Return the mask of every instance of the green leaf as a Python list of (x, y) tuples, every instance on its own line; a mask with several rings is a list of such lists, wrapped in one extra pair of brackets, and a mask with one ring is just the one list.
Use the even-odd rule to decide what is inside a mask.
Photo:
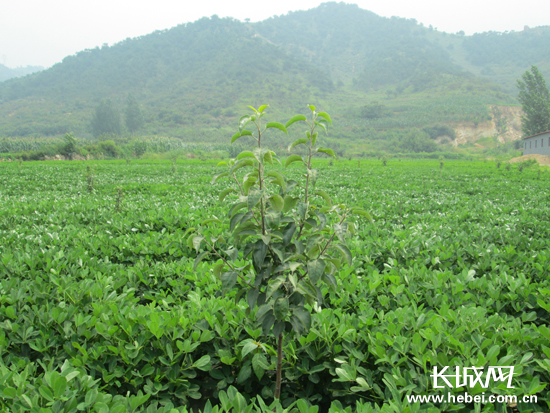
[(323, 120), (321, 121), (315, 121), (315, 125), (318, 126), (320, 126), (325, 132), (326, 134), (327, 132), (327, 125), (324, 123), (327, 123)]
[(241, 209), (246, 207), (248, 203), (244, 202), (239, 202), (232, 206), (229, 212), (228, 216), (233, 217), (237, 211), (238, 211)]
[(248, 195), (250, 191), (250, 189), (254, 187), (256, 184), (258, 180), (257, 177), (253, 176), (249, 176), (244, 182), (243, 187), (243, 193), (246, 195)]
[(303, 399), (299, 399), (296, 404), (300, 413), (309, 413), (309, 408), (307, 402)]
[(288, 314), (289, 306), (288, 298), (284, 297), (279, 297), (275, 302), (273, 309), (276, 320), (280, 321), (285, 319)]
[(283, 176), (280, 172), (272, 170), (269, 170), (266, 175), (275, 179), (271, 179), (271, 183), (275, 183), (281, 187), (284, 192), (286, 188), (286, 186), (285, 181)]
[(97, 398), (98, 394), (98, 393), (97, 389), (90, 389), (86, 394), (85, 398), (85, 402), (87, 406), (89, 406), (93, 404)]
[(9, 306), (5, 308), (5, 315), (13, 320), (14, 320), (17, 318), (15, 308), (11, 306)]
[(56, 383), (52, 383), (52, 387), (54, 391), (54, 397), (58, 399), (59, 398), (64, 394), (67, 386), (67, 381), (65, 377), (61, 376), (59, 376), (55, 382)]
[(285, 246), (289, 245), (292, 238), (297, 228), (294, 222), (292, 222), (287, 225), (283, 231), (283, 243)]
[(264, 354), (260, 353), (256, 353), (253, 357), (252, 362), (252, 366), (255, 373), (259, 381), (260, 380), (261, 380), (266, 370), (270, 367)]
[(269, 198), (273, 209), (278, 212), (282, 211), (284, 207), (284, 200), (280, 195), (276, 194), (274, 194)]
[(359, 215), (364, 217), (368, 219), (366, 220), (369, 220), (369, 222), (374, 223), (373, 219), (369, 212), (362, 210), (358, 209), (360, 210), (355, 210), (351, 212), (354, 214)]
[(229, 172), (222, 172), (222, 173), (215, 175), (212, 180), (211, 183), (212, 184), (216, 183), (220, 178), (225, 177), (229, 175)]
[(254, 161), (252, 159), (248, 158), (243, 158), (245, 159), (240, 160), (231, 168), (230, 173), (232, 174), (238, 170), (238, 169), (249, 166), (253, 166), (254, 165)]
[(198, 254), (198, 252), (201, 243), (204, 239), (205, 238), (200, 235), (194, 235), (192, 238), (192, 244)]
[(285, 125), (286, 129), (287, 128), (294, 123), (298, 121), (307, 121), (307, 120), (306, 116), (302, 115), (296, 115), (289, 119)]
[(314, 105), (308, 105), (308, 106), (312, 112), (314, 112), (316, 108)]
[(325, 262), (321, 259), (318, 259), (310, 261), (307, 264), (308, 272), (310, 281), (315, 285), (316, 285), (318, 281), (324, 273), (326, 266)]
[(341, 368), (336, 368), (335, 371), (342, 381), (354, 381), (354, 377), (345, 369)]
[(17, 391), (15, 388), (11, 387), (4, 387), (3, 393), (1, 395), (5, 398), (14, 399), (19, 396), (17, 396)]
[(336, 158), (335, 152), (332, 149), (320, 147), (317, 150), (317, 152), (321, 152), (331, 156), (334, 158)]
[(210, 255), (210, 253), (209, 251), (205, 251), (198, 255), (194, 262), (193, 271), (195, 271), (197, 266), (206, 256)]
[(268, 335), (269, 332), (274, 324), (276, 320), (274, 315), (272, 311), (271, 310), (263, 320), (262, 323), (262, 331), (264, 335)]
[[(322, 278), (326, 284), (331, 285), (335, 288), (337, 287), (337, 281), (333, 274), (329, 273), (325, 273)], [(334, 264), (335, 259), (332, 260), (333, 264)]]
[(241, 354), (242, 359), (244, 359), (247, 355), (248, 354), (258, 348), (258, 344), (252, 340), (248, 341), (243, 347)]
[(265, 301), (267, 302), (269, 299), (279, 288), (286, 280), (285, 276), (280, 276), (275, 279), (270, 281), (267, 288), (266, 293)]
[(251, 151), (243, 151), (238, 155), (236, 159), (240, 160), (244, 158), (252, 157), (255, 158), (255, 154)]
[(201, 226), (205, 225), (209, 223), (214, 222), (222, 224), (222, 221), (217, 218), (211, 218), (204, 220), (201, 222)]
[(247, 206), (249, 211), (253, 209), (259, 202), (263, 194), (263, 192), (259, 190), (252, 190), (254, 191), (250, 191), (250, 192), (247, 199)]
[(278, 337), (283, 331), (285, 327), (286, 322), (284, 321), (279, 321), (274, 323), (272, 332), (273, 334), (273, 336)]
[(312, 299), (316, 299), (317, 295), (317, 290), (315, 286), (311, 281), (312, 280), (301, 280), (297, 286), (297, 291), (301, 292), (303, 295), (308, 296)]
[(272, 310), (272, 309), (270, 304), (265, 304), (261, 306), (260, 306), (257, 311), (256, 314), (256, 320), (259, 322), (261, 322), (265, 316), (266, 317)]
[(274, 152), (267, 150), (269, 151), (266, 151), (263, 157), (264, 161), (264, 162), (268, 162), (269, 164), (273, 165), (273, 156)]
[(234, 192), (238, 192), (233, 188), (229, 188), (222, 191), (219, 196), (219, 201), (220, 203), (223, 202), (223, 201), (228, 194)]
[(297, 209), (298, 215), (301, 219), (303, 221), (305, 220), (305, 216), (307, 211), (307, 204), (304, 202), (299, 200)]
[(240, 224), (242, 219), (245, 215), (244, 213), (237, 213), (231, 218), (230, 223), (230, 231), (233, 231), (236, 226)]
[(233, 287), (236, 283), (238, 275), (238, 273), (234, 271), (230, 272), (226, 272), (221, 274), (222, 288), (224, 293), (228, 291), (233, 288)]
[(335, 225), (334, 223), (334, 229), (335, 233), (339, 240), (343, 243), (345, 242), (345, 236), (347, 233), (347, 227), (348, 229), (347, 223), (344, 223), (340, 224), (336, 223)]
[(292, 197), (288, 195), (287, 194), (284, 198), (284, 205), (283, 212), (287, 213), (288, 212), (294, 208), (300, 199), (301, 198), (296, 197)]
[(247, 130), (241, 130), (232, 136), (231, 143), (233, 143), (238, 139), (243, 136), (251, 136), (252, 134), (252, 132)]
[(33, 405), (31, 400), (26, 394), (22, 394), (21, 396), (29, 406), (29, 407), (33, 408)]
[(315, 132), (312, 137), (311, 139), (312, 145), (313, 146), (315, 146), (318, 135), (318, 134), (319, 133)]
[(253, 110), (256, 114), (257, 114), (261, 113), (256, 109), (253, 107), (249, 105), (246, 106)]
[(242, 394), (238, 393), (237, 392), (233, 400), (233, 404), (234, 410), (232, 411), (236, 412), (251, 413), (252, 411), (252, 406), (248, 407), (247, 408), (247, 404), (246, 400)]
[(47, 387), (43, 385), (41, 385), (39, 389), (39, 391), (43, 398), (44, 398), (48, 401), (53, 402), (54, 400), (54, 396), (51, 390)]
[(298, 161), (304, 162), (301, 156), (295, 154), (288, 156), (285, 162), (284, 166), (287, 167), (294, 162)]
[(288, 150), (289, 152), (295, 147), (301, 144), (306, 144), (308, 143), (308, 139), (306, 138), (300, 138), (296, 140), (288, 147)]
[(331, 207), (332, 205), (331, 199), (330, 197), (325, 191), (321, 190), (317, 190), (315, 193), (315, 195), (322, 196), (320, 197), (324, 198), (327, 204), (327, 206)]
[(211, 359), (209, 355), (203, 355), (199, 360), (194, 363), (195, 367), (199, 369), (199, 370), (206, 371), (210, 370), (211, 367), (210, 362)]
[[(242, 132), (244, 128), (252, 119), (253, 118), (249, 115), (243, 115), (239, 120), (239, 131)], [(232, 142), (230, 143), (233, 143), (233, 139)]]
[(297, 270), (299, 268), (303, 265), (299, 262), (295, 262), (289, 261), (291, 262), (286, 262), (276, 267), (274, 271), (275, 273), (288, 271), (293, 272)]
[(310, 330), (311, 324), (311, 316), (309, 312), (300, 308), (296, 308), (293, 310), (293, 314), (291, 318), (291, 323), (295, 332), (298, 334), (302, 334), (305, 330), (306, 332)]
[(352, 255), (348, 247), (342, 244), (338, 244), (334, 246), (341, 252), (343, 256), (347, 261), (348, 264), (351, 268), (352, 262)]
[(493, 345), (489, 351), (488, 351), (486, 356), (487, 360), (489, 360), (495, 356), (496, 356), (499, 354), (500, 350), (500, 346), (498, 345)]
[(247, 302), (249, 306), (250, 309), (253, 309), (255, 306), (259, 295), (259, 291), (256, 287), (255, 289), (252, 289), (248, 290), (247, 295)]
[(253, 260), (256, 267), (257, 268), (261, 268), (264, 262), (267, 251), (267, 246), (263, 241), (259, 240), (255, 244), (253, 256)]
[(317, 114), (317, 115), (322, 117), (328, 122), (332, 125), (332, 121), (329, 115), (327, 114), (329, 113), (324, 112), (320, 112), (318, 113)]
[(284, 125), (280, 123), (276, 122), (268, 122), (266, 125), (266, 129), (271, 128), (276, 128), (282, 131), (287, 134), (289, 134), (288, 133)]
[(263, 113), (266, 108), (270, 106), (268, 105), (262, 105), (258, 108), (258, 112), (261, 113)]

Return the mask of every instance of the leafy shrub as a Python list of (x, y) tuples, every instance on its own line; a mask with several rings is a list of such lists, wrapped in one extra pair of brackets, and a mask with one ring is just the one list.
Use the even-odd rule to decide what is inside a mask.
[(384, 105), (378, 102), (374, 102), (366, 105), (361, 108), (360, 117), (367, 119), (377, 119), (390, 116), (393, 114), (390, 109), (389, 109)]
[(451, 138), (452, 140), (456, 139), (456, 133), (453, 128), (450, 127), (446, 125), (435, 125), (437, 126), (427, 127), (423, 128), (422, 130), (428, 134), (431, 139), (435, 139), (441, 136), (447, 136)]
[[(331, 119), (327, 112), (317, 112), (314, 106), (310, 104), (311, 120), (302, 115), (293, 116), (285, 125), (275, 122), (261, 123), (267, 104), (240, 118), (239, 130), (232, 138), (232, 143), (244, 136), (253, 136), (257, 142), (257, 147), (240, 153), (233, 161), (222, 163), (230, 169), (215, 176), (213, 183), (225, 176), (237, 186), (220, 192), (220, 203), (230, 194), (238, 197), (229, 209), (228, 222), (232, 237), (222, 248), (216, 245), (221, 239), (207, 236), (206, 228), (189, 237), (187, 245), (199, 251), (202, 245), (206, 246), (195, 261), (195, 266), (204, 258), (211, 255), (218, 259), (213, 271), (221, 280), (224, 293), (236, 288), (238, 298), (246, 296), (250, 312), (258, 308), (252, 318), (265, 336), (272, 334), (277, 339), (277, 354), (275, 399), (281, 398), (283, 343), (284, 335), (308, 335), (311, 325), (311, 310), (320, 311), (323, 304), (322, 285), (326, 284), (332, 288), (337, 286), (335, 274), (346, 263), (351, 266), (352, 255), (346, 244), (346, 234), (354, 230), (352, 214), (371, 216), (360, 208), (348, 208), (342, 204), (333, 205), (326, 191), (316, 189), (320, 171), (312, 168), (313, 153), (323, 153), (335, 157), (334, 150), (318, 146), (318, 128), (326, 131)], [(272, 166), (279, 160), (274, 152), (262, 146), (262, 138), (269, 129), (276, 129), (288, 134), (287, 128), (298, 121), (307, 123), (306, 137), (295, 140), (289, 147), (289, 151), (302, 144), (309, 151), (306, 157), (292, 153), (285, 161), (285, 168), (296, 162), (306, 167), (305, 182), (300, 185), (304, 192), (298, 191), (299, 183), (284, 176)], [(255, 338), (243, 341), (243, 355), (253, 354), (251, 362), (257, 377), (261, 379), (270, 366), (265, 357), (265, 346)], [(239, 170), (250, 170), (241, 179), (236, 175)], [(201, 226), (213, 221), (222, 224), (218, 218), (206, 219)], [(245, 129), (250, 123), (252, 130)], [(326, 205), (319, 204), (319, 200), (324, 201)]]

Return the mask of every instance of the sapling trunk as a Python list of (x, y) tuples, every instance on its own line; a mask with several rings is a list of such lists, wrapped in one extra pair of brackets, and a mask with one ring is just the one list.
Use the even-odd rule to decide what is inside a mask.
[(283, 335), (281, 332), (278, 337), (277, 350), (277, 359), (276, 382), (275, 393), (274, 398), (277, 400), (281, 399), (280, 398), (281, 389), (282, 371), (282, 349)]

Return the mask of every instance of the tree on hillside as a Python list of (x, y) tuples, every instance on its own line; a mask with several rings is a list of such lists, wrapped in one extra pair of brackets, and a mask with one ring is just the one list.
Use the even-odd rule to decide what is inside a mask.
[(518, 79), (517, 84), (519, 91), (519, 96), (518, 98), (522, 105), (522, 109), (524, 113), (522, 117), (522, 129), (524, 136), (529, 136), (550, 130), (550, 93), (543, 77), (536, 66), (531, 66), (531, 72), (527, 71), (522, 75), (522, 80)]
[(96, 106), (94, 114), (91, 123), (92, 133), (96, 138), (104, 134), (114, 134), (119, 135), (122, 129), (121, 126), (120, 113), (116, 107), (112, 103), (109, 99), (100, 102), (100, 104)]
[(143, 122), (144, 124), (142, 113), (138, 103), (136, 99), (129, 93), (127, 97), (125, 113), (125, 124), (129, 131), (133, 134), (143, 127)]
[(77, 152), (77, 141), (72, 132), (70, 133), (66, 133), (63, 138), (64, 142), (64, 144), (61, 149), (62, 154), (69, 157), (72, 160), (73, 155)]

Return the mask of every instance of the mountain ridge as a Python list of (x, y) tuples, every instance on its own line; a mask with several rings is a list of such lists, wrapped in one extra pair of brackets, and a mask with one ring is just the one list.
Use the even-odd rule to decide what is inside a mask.
[[(95, 106), (103, 99), (110, 99), (121, 108), (128, 92), (137, 98), (145, 115), (145, 127), (140, 134), (174, 136), (188, 142), (219, 141), (233, 130), (236, 121), (246, 105), (271, 104), (273, 117), (279, 120), (313, 102), (331, 112), (342, 128), (336, 130), (334, 138), (343, 142), (361, 141), (357, 147), (381, 146), (381, 139), (391, 130), (429, 127), (439, 124), (455, 125), (460, 122), (485, 122), (492, 116), (491, 105), (514, 104), (513, 86), (516, 76), (536, 63), (544, 74), (550, 73), (550, 55), (538, 51), (550, 36), (550, 27), (537, 28), (526, 35), (492, 33), (476, 37), (440, 32), (423, 26), (412, 19), (382, 17), (353, 5), (338, 3), (324, 3), (315, 9), (294, 12), (253, 23), (214, 16), (108, 46), (82, 51), (40, 73), (0, 83), (0, 136), (52, 136), (72, 131), (81, 136), (90, 136), (89, 122)], [(388, 108), (380, 118), (363, 118), (361, 108), (380, 101)], [(479, 59), (486, 45), (497, 44), (503, 49), (496, 53), (495, 62)], [(506, 50), (522, 49), (527, 44), (531, 49), (517, 58), (508, 56)]]
[(44, 70), (43, 66), (29, 66), (13, 68), (10, 68), (0, 63), (0, 83), (6, 80), (19, 77), (25, 76), (29, 74)]

